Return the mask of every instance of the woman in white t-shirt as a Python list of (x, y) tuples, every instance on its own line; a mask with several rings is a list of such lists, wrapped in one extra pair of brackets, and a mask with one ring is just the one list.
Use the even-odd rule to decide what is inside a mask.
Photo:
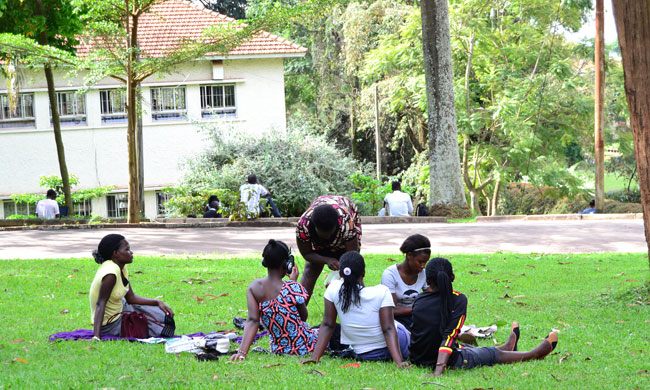
[(323, 354), (334, 331), (338, 314), (341, 326), (341, 343), (351, 345), (358, 360), (393, 360), (399, 368), (408, 367), (409, 363), (405, 361), (408, 356), (409, 333), (402, 325), (395, 322), (393, 318), (393, 299), (387, 287), (380, 285), (369, 287), (365, 287), (363, 279), (365, 272), (365, 263), (363, 258), (357, 251), (351, 251), (341, 255), (339, 273), (342, 280), (333, 281), (326, 290), (324, 297), (324, 317), (320, 329), (318, 341), (311, 358), (302, 363), (317, 363)]
[(431, 253), (430, 242), (428, 238), (419, 234), (408, 236), (401, 246), (400, 251), (405, 254), (405, 258), (402, 263), (392, 265), (383, 272), (381, 283), (387, 287), (392, 295), (395, 306), (394, 312), (395, 320), (402, 323), (409, 331), (412, 325), (412, 306), (415, 299), (427, 286), (426, 280), (425, 267), (430, 258)]

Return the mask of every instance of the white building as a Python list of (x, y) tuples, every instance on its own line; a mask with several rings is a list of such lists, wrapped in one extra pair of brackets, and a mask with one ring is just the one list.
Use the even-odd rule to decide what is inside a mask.
[[(154, 75), (142, 84), (145, 209), (146, 218), (155, 218), (159, 213), (162, 199), (159, 189), (177, 183), (180, 177), (179, 163), (202, 150), (205, 139), (192, 122), (215, 122), (250, 132), (281, 131), (286, 127), (283, 62), (285, 58), (304, 56), (307, 49), (266, 32), (246, 43), (225, 56), (213, 56), (181, 64), (172, 74)], [(76, 206), (78, 212), (113, 217), (126, 216), (126, 196), (128, 185), (128, 163), (123, 85), (112, 79), (104, 79), (82, 95), (76, 93), (84, 78), (66, 78), (66, 70), (55, 70), (55, 79), (68, 171), (80, 178), (79, 189), (111, 185), (117, 188), (108, 196), (94, 200), (89, 204)], [(18, 101), (18, 113), (11, 113), (5, 82), (0, 83), (0, 172), (0, 219), (12, 214), (31, 214), (35, 212), (12, 202), (11, 194), (30, 193), (43, 193), (47, 190), (39, 187), (39, 176), (60, 175), (51, 121), (46, 81), (42, 69), (25, 71)], [(196, 37), (208, 26), (235, 20), (187, 1), (171, 0), (154, 6), (149, 16), (140, 19), (139, 43), (142, 50), (151, 53), (172, 45), (181, 37)], [(86, 46), (79, 46), (78, 55), (93, 48)]]

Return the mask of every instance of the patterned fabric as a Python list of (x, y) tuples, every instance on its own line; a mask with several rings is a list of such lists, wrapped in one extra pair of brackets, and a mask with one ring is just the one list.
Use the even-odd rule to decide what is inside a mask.
[(300, 283), (292, 281), (284, 281), (280, 294), (274, 299), (260, 303), (261, 321), (269, 332), (271, 349), (273, 353), (279, 354), (298, 355), (304, 355), (312, 352), (316, 344), (318, 336), (318, 329), (312, 329), (305, 323), (301, 320), (297, 307), (298, 304), (304, 304), (308, 295), (305, 289)]
[[(302, 216), (296, 229), (296, 236), (299, 241), (312, 243), (312, 251), (326, 250), (333, 252), (345, 252), (345, 242), (353, 239), (357, 236), (360, 248), (361, 244), (361, 236), (362, 232), (359, 213), (356, 206), (349, 198), (341, 196), (325, 195), (314, 200)], [(315, 234), (311, 220), (313, 212), (316, 207), (325, 204), (329, 204), (333, 206), (339, 214), (338, 227), (334, 240), (329, 243), (321, 243), (315, 242)]]

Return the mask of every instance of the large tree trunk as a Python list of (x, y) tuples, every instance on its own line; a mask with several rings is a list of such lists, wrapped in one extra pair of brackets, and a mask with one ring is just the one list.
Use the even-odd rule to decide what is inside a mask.
[(635, 150), (644, 217), (645, 233), (650, 255), (650, 169), (649, 165), (650, 153), (650, 46), (648, 39), (650, 35), (650, 2), (646, 0), (617, 0), (612, 2), (622, 57), (626, 94), (629, 107), (631, 124), (634, 136)]
[[(68, 213), (72, 213), (72, 202), (68, 171), (65, 157), (65, 153), (60, 126), (60, 120), (52, 71), (51, 67), (48, 63), (44, 68), (48, 90), (48, 95), (50, 103), (55, 141), (58, 160), (64, 192), (65, 204), (68, 208)], [(37, 14), (45, 17), (45, 11), (43, 5), (42, 0), (35, 0)], [(39, 37), (39, 44), (44, 45), (48, 44), (47, 32), (44, 28)]]
[[(132, 50), (137, 47), (137, 40), (138, 18), (132, 15), (131, 21), (132, 25), (130, 27), (127, 19), (127, 30), (129, 33), (129, 38), (127, 41), (127, 48), (130, 50), (127, 62), (127, 84), (126, 88), (127, 96), (127, 138), (128, 160), (128, 171), (129, 175), (128, 184), (128, 223), (140, 223), (139, 167), (138, 146), (137, 132), (138, 112), (137, 108), (138, 84), (135, 79), (135, 72), (133, 68), (137, 62), (136, 53)], [(126, 4), (127, 14), (130, 14), (129, 3), (127, 0)]]
[(429, 143), (430, 163), (430, 204), (453, 204), (460, 206), (466, 206), (461, 174), (454, 101), (453, 78), (447, 0), (422, 0), (420, 3), (421, 9), (424, 63), (427, 101)]

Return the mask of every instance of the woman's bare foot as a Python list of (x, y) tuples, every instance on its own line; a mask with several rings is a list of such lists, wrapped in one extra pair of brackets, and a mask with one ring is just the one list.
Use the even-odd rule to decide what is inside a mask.
[(508, 339), (506, 343), (496, 348), (502, 351), (517, 351), (517, 346), (518, 340), (520, 336), (519, 325), (516, 321), (512, 323), (511, 332)]

